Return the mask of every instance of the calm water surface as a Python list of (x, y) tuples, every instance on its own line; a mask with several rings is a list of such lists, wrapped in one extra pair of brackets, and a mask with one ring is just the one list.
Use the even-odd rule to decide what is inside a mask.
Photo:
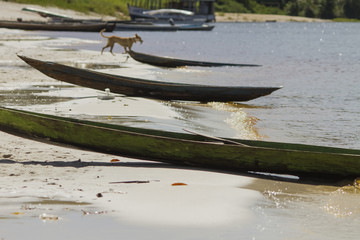
[[(284, 86), (281, 90), (277, 91), (270, 95), (245, 103), (237, 104), (212, 103), (205, 105), (174, 103), (163, 103), (183, 116), (164, 123), (169, 128), (188, 126), (211, 134), (234, 137), (257, 138), (275, 141), (283, 141), (352, 148), (360, 148), (360, 58), (358, 48), (360, 40), (360, 25), (356, 23), (248, 23), (222, 24), (218, 23), (212, 32), (140, 32), (145, 44), (134, 46), (136, 51), (182, 58), (215, 61), (262, 64), (261, 68), (239, 68), (231, 67), (209, 68), (191, 68), (170, 70), (158, 68), (154, 70), (149, 78), (167, 81), (221, 85)], [(166, 231), (162, 229), (139, 227), (134, 232), (148, 232), (146, 239), (157, 239), (163, 237), (178, 239), (326, 239), (358, 239), (360, 212), (358, 190), (331, 187), (296, 184), (273, 181), (256, 180), (249, 188), (260, 192), (265, 196), (251, 207), (252, 215), (245, 226), (232, 225), (207, 229), (196, 229), (180, 228)], [(101, 39), (97, 33), (68, 33), (68, 37), (79, 37), (97, 40)], [(134, 116), (126, 118), (132, 125), (139, 126), (147, 126), (148, 122)], [(105, 42), (98, 44), (85, 45), (79, 47), (99, 51)], [(134, 236), (130, 227), (120, 230), (129, 239)], [(152, 126), (163, 121), (155, 117), (150, 120)], [(134, 32), (116, 32), (117, 35), (131, 36)], [(122, 51), (119, 47), (115, 48), (116, 53)], [(47, 35), (56, 35), (59, 33), (47, 33)], [(126, 124), (126, 119), (121, 119)], [(177, 231), (177, 236), (172, 234)]]
[[(253, 100), (241, 105), (210, 104), (218, 113), (207, 113), (199, 117), (194, 117), (186, 123), (212, 134), (230, 137), (257, 138), (275, 141), (282, 141), (351, 148), (360, 148), (360, 70), (360, 58), (357, 48), (360, 38), (360, 25), (356, 23), (218, 23), (212, 32), (139, 32), (144, 41), (142, 45), (135, 44), (134, 50), (152, 54), (199, 60), (262, 64), (260, 68), (241, 68), (231, 67), (209, 68), (192, 68), (169, 70), (159, 68), (153, 71), (152, 79), (177, 82), (222, 85), (283, 86), (283, 88), (268, 96)], [(211, 126), (213, 130), (206, 130), (206, 121), (211, 123), (219, 112), (229, 112), (223, 121)], [(101, 39), (97, 33), (68, 33), (72, 37), (79, 37), (97, 40)], [(99, 51), (105, 42), (98, 45), (89, 45), (80, 47)], [(132, 36), (135, 32), (114, 32), (117, 36)], [(122, 52), (123, 50), (115, 46), (115, 52)]]

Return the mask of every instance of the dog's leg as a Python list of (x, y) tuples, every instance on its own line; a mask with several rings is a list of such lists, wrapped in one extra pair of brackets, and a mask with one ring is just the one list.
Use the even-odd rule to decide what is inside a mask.
[(114, 44), (112, 44), (110, 48), (110, 53), (114, 56), (115, 55), (112, 51), (114, 47)]
[(124, 53), (122, 54), (126, 54), (128, 52), (125, 46), (123, 46), (124, 50)]
[(101, 54), (103, 54), (104, 49), (108, 47), (106, 46), (102, 48)]
[(108, 42), (107, 42), (106, 46), (103, 47), (101, 53), (102, 55), (104, 50), (105, 49), (107, 48), (110, 47), (110, 43)]

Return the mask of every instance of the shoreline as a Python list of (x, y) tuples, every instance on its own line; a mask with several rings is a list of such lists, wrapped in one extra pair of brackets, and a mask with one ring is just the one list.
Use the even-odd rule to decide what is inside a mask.
[[(44, 226), (69, 224), (75, 226), (89, 217), (96, 224), (98, 217), (109, 219), (111, 225), (124, 224), (130, 229), (137, 228), (161, 232), (164, 226), (170, 227), (169, 236), (182, 230), (186, 236), (188, 228), (200, 236), (205, 228), (212, 227), (217, 235), (231, 227), (244, 223), (253, 216), (249, 207), (255, 201), (261, 198), (261, 193), (243, 187), (253, 182), (252, 178), (238, 175), (159, 163), (87, 151), (56, 145), (52, 145), (23, 138), (0, 132), (0, 176), (2, 180), (0, 187), (0, 221), (6, 221), (6, 229), (0, 229), (0, 239), (22, 239), (41, 232)], [(17, 54), (51, 61), (102, 64), (118, 62), (124, 62), (126, 57), (118, 54), (116, 60), (107, 54), (101, 55), (99, 51), (73, 50), (63, 50), (63, 46), (73, 46), (90, 41), (78, 39), (38, 37), (35, 33), (18, 30), (0, 29), (1, 33), (0, 41), (2, 45), (0, 52), (3, 56), (0, 62), (0, 90), (11, 97), (11, 92), (17, 89), (26, 89), (31, 86), (29, 93), (36, 86), (52, 94), (63, 95), (71, 98), (75, 94), (95, 96), (99, 94), (96, 90), (83, 90), (75, 88), (57, 93), (57, 87), (60, 83), (40, 73), (27, 65), (18, 58)], [(158, 115), (165, 118), (173, 113), (159, 101), (141, 99), (129, 100), (120, 98), (112, 103), (95, 99), (96, 107), (77, 102), (64, 106), (71, 110), (71, 114), (79, 114), (90, 109), (101, 111), (108, 104), (131, 115), (132, 111), (144, 116)], [(148, 73), (146, 67), (130, 59), (125, 64), (124, 71), (134, 75), (134, 69), (138, 70), (135, 74), (143, 75)], [(15, 93), (12, 99), (5, 99), (5, 106), (14, 106), (10, 102), (24, 101), (23, 105), (14, 105), (27, 108), (26, 101), (31, 101), (31, 97), (22, 101)], [(15, 231), (18, 227), (17, 223), (35, 225), (30, 232)], [(110, 184), (122, 181), (150, 181), (145, 184)], [(178, 182), (186, 183), (186, 186), (171, 186)], [(41, 111), (47, 111), (37, 105), (31, 106)], [(70, 231), (78, 234), (78, 229), (74, 227)], [(103, 40), (90, 42), (97, 45)], [(243, 212), (240, 216), (233, 212)], [(62, 87), (67, 86), (61, 82)]]
[[(60, 225), (72, 222), (74, 226), (90, 217), (96, 224), (98, 215), (111, 221), (112, 226), (116, 223), (129, 226), (159, 231), (165, 226), (173, 227), (175, 232), (181, 229), (211, 227), (222, 231), (223, 227), (235, 223), (240, 224), (252, 215), (248, 206), (262, 195), (258, 192), (242, 188), (252, 182), (252, 178), (230, 174), (183, 167), (87, 151), (39, 142), (0, 132), (0, 176), (2, 180), (0, 187), (0, 219), (8, 222), (6, 231), (0, 230), (0, 238), (9, 239), (21, 239), (25, 237), (24, 233), (15, 231), (17, 222), (37, 224), (43, 222)], [(62, 39), (28, 40), (35, 37), (16, 30), (2, 31), (2, 40), (8, 36), (9, 40), (3, 41), (3, 47), (1, 52), (4, 57), (0, 65), (1, 74), (0, 91), (11, 91), (32, 85), (46, 87), (57, 86), (58, 82), (23, 64), (15, 55), (19, 53), (32, 57), (60, 61), (84, 61), (101, 64), (107, 57), (100, 56), (99, 52), (83, 51), (60, 51), (48, 47), (42, 48), (43, 43), (74, 44), (74, 39)], [(94, 99), (96, 105), (87, 106), (79, 102), (75, 105), (67, 105), (71, 110), (71, 114), (81, 114), (85, 106), (93, 110), (102, 110), (106, 104), (112, 104), (114, 108), (135, 111), (145, 116), (155, 112), (147, 112), (148, 107), (165, 116), (169, 113), (166, 107), (156, 101), (138, 99), (127, 104), (123, 98), (114, 103)], [(110, 184), (122, 181), (150, 181), (145, 184)], [(88, 89), (84, 94), (92, 96), (98, 92)], [(171, 186), (177, 182), (187, 183), (187, 186)], [(33, 229), (34, 233), (42, 231), (40, 226)], [(245, 213), (241, 216), (233, 213), (238, 211)], [(29, 108), (34, 107), (41, 111), (40, 104)], [(141, 104), (136, 107), (133, 102)], [(73, 227), (72, 232), (79, 231)]]
[(267, 14), (256, 14), (236, 13), (216, 13), (216, 21), (219, 22), (330, 22), (332, 21), (322, 19), (314, 18), (310, 18), (294, 16), (279, 15)]
[[(39, 9), (57, 13), (79, 19), (94, 19), (115, 20), (115, 18), (111, 16), (104, 16), (97, 14), (93, 13), (87, 14), (80, 13), (72, 10), (66, 10), (55, 7), (44, 7), (36, 5), (28, 4), (24, 4), (8, 2), (0, 1), (0, 5), (2, 14), (0, 17), (0, 19), (7, 20), (15, 20), (18, 18), (22, 18), (23, 20), (46, 21), (46, 19), (35, 13), (20, 10), (24, 7), (33, 7)], [(331, 21), (322, 19), (283, 15), (263, 14), (232, 13), (224, 13), (216, 12), (216, 22), (280, 22), (331, 22)]]
[[(121, 237), (128, 239), (254, 239), (272, 239), (292, 237), (300, 233), (300, 237), (317, 237), (322, 230), (315, 229), (303, 223), (309, 216), (321, 214), (319, 220), (311, 220), (310, 224), (322, 220), (334, 219), (335, 214), (325, 212), (324, 205), (335, 206), (329, 199), (338, 188), (318, 185), (314, 186), (268, 180), (226, 172), (219, 172), (191, 167), (185, 167), (99, 153), (26, 139), (0, 132), (0, 176), (2, 180), (0, 186), (0, 240), (32, 238), (43, 239), (97, 239), (101, 238), (114, 239)], [(97, 99), (98, 91), (76, 87), (72, 88), (40, 73), (25, 64), (16, 55), (21, 54), (34, 58), (71, 64), (121, 65), (123, 71), (133, 76), (148, 76), (148, 68), (130, 59), (125, 63), (126, 57), (121, 54), (111, 57), (110, 53), (101, 55), (99, 51), (78, 50), (77, 46), (83, 44), (104, 44), (104, 39), (93, 41), (71, 38), (55, 38), (39, 36), (35, 33), (18, 30), (0, 29), (0, 52), (3, 56), (0, 62), (0, 89), (5, 105), (45, 112), (49, 111), (77, 115), (85, 114), (100, 115), (108, 114), (109, 106), (124, 116), (137, 114), (144, 117), (161, 117), (165, 119), (176, 116), (176, 112), (160, 102), (146, 99), (117, 98), (113, 101), (101, 101)], [(41, 104), (29, 106), (26, 102), (38, 97), (55, 96), (68, 100), (53, 104), (45, 101)], [(355, 194), (354, 201), (355, 210), (344, 203), (344, 211), (353, 211), (356, 218), (359, 212)], [(17, 9), (12, 17), (22, 17), (23, 11)], [(19, 91), (32, 94), (27, 98), (22, 99)], [(339, 194), (339, 205), (344, 200), (344, 194)], [(78, 99), (92, 95), (91, 100), (84, 98), (83, 102)], [(173, 186), (174, 182), (187, 184), (180, 186)], [(9, 11), (0, 4), (0, 11)], [(292, 217), (294, 207), (298, 208), (297, 212)], [(120, 183), (132, 180), (134, 183)]]

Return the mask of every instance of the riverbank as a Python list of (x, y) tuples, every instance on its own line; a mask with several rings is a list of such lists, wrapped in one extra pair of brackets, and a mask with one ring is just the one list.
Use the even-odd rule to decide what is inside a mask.
[[(70, 10), (66, 10), (55, 7), (43, 7), (34, 5), (13, 3), (8, 2), (0, 1), (0, 5), (2, 13), (0, 19), (14, 20), (20, 17), (24, 20), (31, 20), (46, 21), (46, 19), (36, 14), (31, 12), (21, 11), (22, 7), (31, 7), (64, 15), (74, 17), (72, 18), (85, 19), (83, 18), (91, 19), (95, 19), (114, 20), (114, 17), (108, 16), (102, 16), (94, 13), (86, 15), (85, 14)], [(301, 17), (280, 15), (262, 14), (256, 14), (234, 13), (216, 13), (216, 21), (219, 22), (328, 22), (329, 20)]]
[(217, 22), (329, 22), (329, 20), (319, 19), (315, 18), (311, 18), (292, 16), (281, 15), (265, 14), (256, 14), (236, 13), (216, 13), (216, 18)]
[[(356, 239), (359, 234), (358, 221), (360, 214), (357, 189), (347, 190), (329, 186), (301, 184), (261, 179), (221, 172), (165, 164), (85, 151), (64, 146), (46, 144), (21, 138), (0, 132), (0, 239), (22, 239), (26, 238), (47, 239), (135, 239), (290, 239)], [(104, 92), (74, 86), (51, 79), (28, 66), (18, 58), (16, 54), (83, 67), (150, 79), (157, 77), (166, 71), (165, 79), (180, 81), (199, 81), (202, 76), (213, 76), (214, 70), (188, 68), (172, 70), (151, 69), (148, 65), (138, 63), (119, 53), (122, 49), (116, 46), (113, 57), (107, 50), (101, 56), (100, 51), (106, 42), (96, 33), (47, 33), (1, 29), (0, 47), (0, 97), (2, 105), (46, 113), (108, 121), (120, 120), (122, 124), (139, 124), (150, 125), (156, 121), (160, 122), (162, 127), (204, 126), (212, 130), (220, 123), (243, 127), (241, 119), (254, 121), (261, 132), (274, 126), (282, 130), (265, 133), (278, 141), (288, 132), (286, 141), (306, 140), (310, 143), (330, 143), (357, 146), (357, 136), (352, 129), (357, 129), (356, 93), (349, 97), (350, 89), (356, 90), (355, 74), (352, 70), (357, 66), (340, 61), (349, 57), (348, 45), (334, 54), (329, 54), (325, 49), (334, 48), (343, 38), (356, 40), (350, 27), (343, 31), (338, 31), (333, 24), (275, 24), (220, 24), (215, 31), (204, 33), (191, 33), (191, 41), (205, 45), (218, 35), (219, 43), (230, 36), (221, 31), (221, 25), (233, 34), (236, 27), (240, 31), (233, 39), (241, 51), (239, 59), (264, 64), (264, 67), (255, 70), (239, 69), (223, 68), (221, 75), (228, 85), (230, 77), (259, 82), (263, 75), (266, 85), (282, 80), (286, 85), (282, 91), (247, 105), (246, 111), (259, 119), (245, 119), (240, 105), (222, 105), (232, 111), (226, 123), (223, 117), (226, 110), (214, 109), (210, 105), (180, 104), (175, 107), (175, 103), (117, 96), (112, 100), (102, 100), (97, 97)], [(143, 46), (136, 44), (134, 49), (152, 50), (160, 52), (159, 48), (173, 49), (178, 44), (173, 38), (189, 33), (161, 33), (145, 34)], [(235, 128), (221, 127), (219, 132), (231, 131), (231, 136), (235, 135)], [(168, 119), (176, 121), (180, 118), (182, 124), (169, 124)], [(327, 56), (337, 56), (335, 60), (323, 62)], [(149, 46), (149, 38), (154, 42), (161, 40), (156, 48), (155, 44)], [(222, 56), (230, 59), (230, 51), (224, 51)], [(83, 51), (85, 44), (96, 51)], [(212, 44), (206, 49), (217, 50), (216, 44)], [(189, 48), (184, 44), (184, 49), (191, 51), (197, 48)], [(245, 127), (239, 130), (244, 133), (249, 129)], [(344, 101), (349, 108), (342, 106)], [(340, 119), (333, 118), (337, 113)], [(295, 47), (299, 52), (292, 52)], [(270, 118), (274, 121), (263, 121)]]
[[(246, 223), (252, 217), (248, 207), (257, 199), (261, 198), (261, 194), (243, 187), (252, 182), (251, 178), (230, 174), (208, 171), (103, 154), (33, 141), (0, 132), (0, 222), (0, 239), (48, 238), (61, 239), (64, 226), (71, 235), (67, 239), (75, 239), (79, 236), (89, 239), (99, 235), (98, 227), (84, 229), (85, 223), (102, 224), (105, 217), (107, 225), (100, 228), (106, 231), (103, 235), (114, 239), (125, 231), (129, 232), (126, 239), (140, 239), (163, 236), (162, 229), (167, 228), (166, 236), (181, 235), (183, 239), (190, 236), (209, 237), (209, 234), (221, 235), (232, 226)], [(45, 60), (51, 60), (68, 64), (121, 65), (123, 71), (134, 76), (148, 74), (142, 65), (120, 54), (113, 57), (108, 53), (100, 55), (100, 51), (87, 51), (77, 50), (75, 46), (85, 44), (103, 44), (99, 35), (99, 41), (91, 41), (84, 39), (62, 38), (52, 38), (36, 35), (36, 33), (17, 30), (0, 29), (1, 34), (0, 87), (2, 105), (45, 112), (51, 104), (53, 112), (66, 111), (74, 115), (87, 114), (100, 114), (132, 116), (136, 114), (142, 116), (165, 118), (174, 113), (164, 104), (158, 101), (142, 99), (118, 98), (111, 102), (98, 99), (99, 92), (69, 86), (49, 78), (28, 66), (18, 58), (17, 54)], [(33, 15), (22, 11), (20, 5), (0, 2), (1, 15), (14, 18), (33, 19)], [(59, 98), (67, 100), (54, 105), (46, 101), (41, 105), (32, 105), (31, 102), (38, 98), (55, 95)], [(19, 224), (30, 226), (19, 232)], [(3, 6), (19, 6), (17, 10)], [(173, 183), (184, 183), (180, 187)], [(212, 231), (202, 231), (212, 227)]]

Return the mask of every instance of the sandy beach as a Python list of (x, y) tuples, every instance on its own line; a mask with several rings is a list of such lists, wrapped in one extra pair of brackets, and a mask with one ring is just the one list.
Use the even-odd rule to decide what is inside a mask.
[[(130, 224), (159, 228), (166, 227), (205, 228), (220, 227), (246, 222), (249, 217), (248, 209), (253, 199), (261, 197), (260, 193), (241, 188), (251, 182), (250, 178), (235, 175), (188, 168), (180, 168), (176, 166), (85, 151), (33, 141), (0, 132), (0, 175), (1, 179), (0, 190), (0, 239), (21, 239), (28, 237), (41, 236), (36, 239), (45, 239), (45, 235), (37, 235), (44, 227), (64, 224), (68, 222), (73, 226), (99, 215)], [(38, 36), (19, 30), (1, 29), (0, 91), (9, 91), (36, 84), (49, 86), (60, 84), (29, 67), (16, 56), (19, 54), (45, 60), (53, 60), (66, 63), (70, 62), (104, 64), (115, 60), (107, 55), (89, 51), (61, 51), (60, 48), (67, 45), (75, 46), (87, 40), (69, 39), (55, 39)], [(161, 103), (149, 100), (129, 101), (121, 100), (122, 106), (127, 106), (126, 114), (138, 114), (146, 116), (153, 114), (165, 117), (170, 114)], [(9, 3), (0, 1), (1, 14), (3, 18), (12, 19), (20, 17), (24, 19), (40, 19), (35, 14), (21, 11), (22, 7), (27, 5)], [(37, 226), (22, 232), (17, 231), (19, 223), (34, 224)], [(71, 106), (74, 115), (93, 107)], [(141, 69), (141, 65), (130, 60), (125, 63), (130, 68)], [(80, 16), (70, 12), (56, 9), (57, 12), (75, 16)], [(116, 61), (125, 61), (125, 56), (117, 54)], [(76, 235), (80, 228), (73, 227), (70, 231)], [(83, 235), (91, 239), (91, 228)], [(172, 186), (173, 182), (187, 184), (183, 186)], [(137, 74), (146, 74), (146, 68)], [(95, 99), (95, 104), (103, 104), (99, 100)], [(124, 181), (135, 181), (135, 183), (120, 183)], [(99, 112), (107, 109), (96, 108)], [(232, 213), (241, 211), (241, 215)], [(73, 236), (68, 239), (78, 239)], [(94, 90), (92, 94), (99, 94)], [(103, 40), (99, 39), (98, 45)], [(38, 105), (37, 110), (42, 110)]]
[[(281, 202), (273, 192), (275, 188), (290, 194), (317, 190), (327, 193), (334, 192), (338, 188), (321, 186), (310, 189), (305, 185), (293, 184), (284, 185), (276, 181), (256, 179), (247, 176), (172, 165), (80, 150), (69, 147), (48, 144), (26, 139), (0, 132), (0, 240), (17, 239), (99, 239), (100, 237), (108, 239), (243, 239), (254, 239), (252, 232), (262, 233), (261, 223), (254, 224), (254, 219), (264, 217), (255, 216), (253, 211), (254, 203), (263, 201), (266, 195), (277, 204)], [(121, 54), (112, 57), (109, 53), (101, 55), (99, 51), (78, 50), (77, 46), (85, 43), (103, 45), (105, 40), (92, 41), (68, 38), (50, 38), (19, 30), (0, 29), (0, 55), (0, 96), (5, 106), (14, 106), (30, 110), (45, 112), (49, 109), (48, 104), (30, 106), (26, 104), (35, 94), (24, 100), (14, 93), (20, 90), (37, 91), (31, 87), (46, 88), (46, 92), (69, 100), (60, 103), (51, 111), (76, 115), (86, 114), (101, 115), (112, 114), (164, 118), (176, 117), (177, 113), (158, 101), (143, 99), (118, 98), (109, 102), (95, 98), (101, 92), (89, 89), (71, 88), (67, 91), (56, 89), (70, 86), (45, 76), (24, 63), (17, 55), (23, 55), (34, 58), (71, 64), (120, 65), (124, 74), (135, 76), (147, 76), (150, 68), (134, 61)], [(0, 1), (1, 19), (45, 20), (35, 14), (21, 11), (22, 7), (31, 5), (11, 3)], [(318, 21), (293, 17), (237, 14), (220, 16), (217, 21)], [(47, 7), (47, 10), (81, 18), (85, 16), (76, 12)], [(237, 236), (235, 230), (241, 229), (248, 235)], [(83, 96), (95, 96), (94, 98), (79, 100)], [(92, 15), (92, 19), (104, 16)], [(314, 206), (315, 211), (320, 211), (318, 206)], [(79, 99), (73, 99), (74, 95), (78, 95)], [(257, 239), (267, 239), (265, 235)], [(179, 186), (173, 183), (184, 183)], [(111, 68), (104, 70), (111, 72)], [(332, 200), (336, 201), (335, 194)]]
[(311, 18), (292, 16), (279, 15), (267, 14), (258, 14), (236, 13), (218, 13), (217, 12), (216, 17), (217, 22), (329, 22), (329, 20), (319, 19), (315, 18)]

